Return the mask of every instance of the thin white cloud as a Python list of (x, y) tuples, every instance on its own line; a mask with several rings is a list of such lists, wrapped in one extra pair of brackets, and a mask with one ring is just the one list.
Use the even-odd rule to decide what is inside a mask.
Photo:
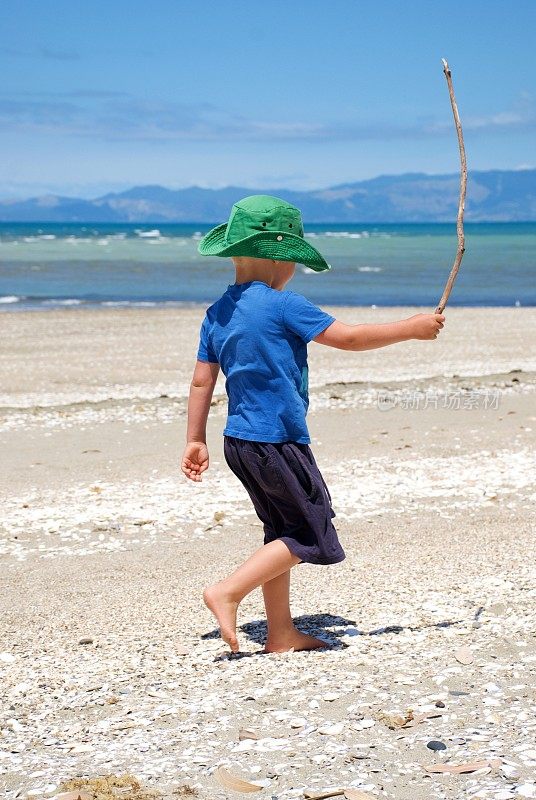
[[(533, 96), (523, 89), (517, 96), (511, 109), (478, 116), (465, 115), (461, 122), (465, 132), (474, 131), (497, 132), (526, 131), (536, 129), (536, 110)], [(441, 132), (446, 129), (452, 127), (452, 120), (430, 124), (430, 131)]]
[[(4, 131), (20, 131), (97, 139), (104, 141), (144, 141), (159, 142), (182, 141), (292, 141), (301, 142), (423, 139), (452, 133), (452, 119), (442, 121), (422, 120), (406, 125), (395, 124), (387, 121), (330, 123), (281, 120), (271, 121), (251, 119), (206, 103), (185, 104), (149, 99), (134, 98), (126, 93), (95, 89), (83, 89), (63, 93), (40, 95), (30, 93), (25, 96), (0, 95), (0, 124)], [(495, 132), (509, 134), (514, 131), (535, 130), (536, 120), (532, 98), (529, 94), (521, 98), (514, 109), (463, 119), (465, 132)]]

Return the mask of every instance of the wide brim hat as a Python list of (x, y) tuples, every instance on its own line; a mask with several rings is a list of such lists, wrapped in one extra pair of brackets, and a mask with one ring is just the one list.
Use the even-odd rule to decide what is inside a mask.
[(304, 239), (303, 225), (300, 211), (294, 206), (278, 198), (266, 195), (254, 195), (245, 198), (234, 205), (228, 222), (217, 226), (208, 232), (198, 244), (198, 252), (204, 256), (270, 258), (274, 260), (301, 263), (317, 272), (332, 269), (316, 248)]

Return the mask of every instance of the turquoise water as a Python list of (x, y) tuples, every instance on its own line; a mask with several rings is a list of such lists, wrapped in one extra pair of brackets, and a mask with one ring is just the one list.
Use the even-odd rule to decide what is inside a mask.
[[(0, 310), (98, 305), (212, 304), (235, 278), (232, 264), (228, 259), (199, 257), (197, 243), (210, 226), (175, 224), (62, 224), (0, 223)], [(457, 243), (454, 224), (330, 225), (307, 227), (307, 236), (333, 266), (330, 272), (315, 273), (300, 265), (288, 287), (323, 305), (436, 305), (452, 265)], [(466, 225), (466, 253), (450, 301), (450, 305), (536, 306), (536, 223), (482, 223)]]

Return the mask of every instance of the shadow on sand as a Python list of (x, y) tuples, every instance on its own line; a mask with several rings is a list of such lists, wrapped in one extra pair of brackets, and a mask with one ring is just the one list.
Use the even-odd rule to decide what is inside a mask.
[[(342, 638), (365, 636), (375, 636), (389, 634), (398, 634), (404, 631), (417, 631), (429, 628), (447, 628), (468, 622), (462, 619), (425, 623), (417, 625), (407, 625), (391, 624), (367, 631), (358, 628), (355, 621), (338, 615), (324, 614), (295, 616), (293, 620), (297, 628), (303, 632), (317, 637), (326, 641), (326, 647), (333, 649), (343, 649), (349, 646)], [(239, 630), (243, 633), (253, 642), (263, 646), (267, 636), (267, 625), (265, 620), (255, 620), (239, 626)], [(219, 638), (219, 629), (215, 629), (200, 636), (203, 640)], [(476, 611), (473, 618), (473, 624), (478, 626), (480, 617), (484, 609), (481, 605)], [(240, 654), (241, 656), (258, 654)], [(313, 653), (316, 651), (307, 651)]]

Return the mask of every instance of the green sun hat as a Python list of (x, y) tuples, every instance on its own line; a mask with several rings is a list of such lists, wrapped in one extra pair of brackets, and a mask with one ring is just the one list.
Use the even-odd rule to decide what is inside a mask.
[(301, 215), (298, 208), (276, 197), (265, 195), (252, 195), (241, 200), (233, 206), (228, 222), (214, 228), (205, 235), (198, 245), (199, 254), (206, 256), (266, 258), (303, 264), (316, 271), (328, 270), (332, 268), (317, 250), (305, 240)]

